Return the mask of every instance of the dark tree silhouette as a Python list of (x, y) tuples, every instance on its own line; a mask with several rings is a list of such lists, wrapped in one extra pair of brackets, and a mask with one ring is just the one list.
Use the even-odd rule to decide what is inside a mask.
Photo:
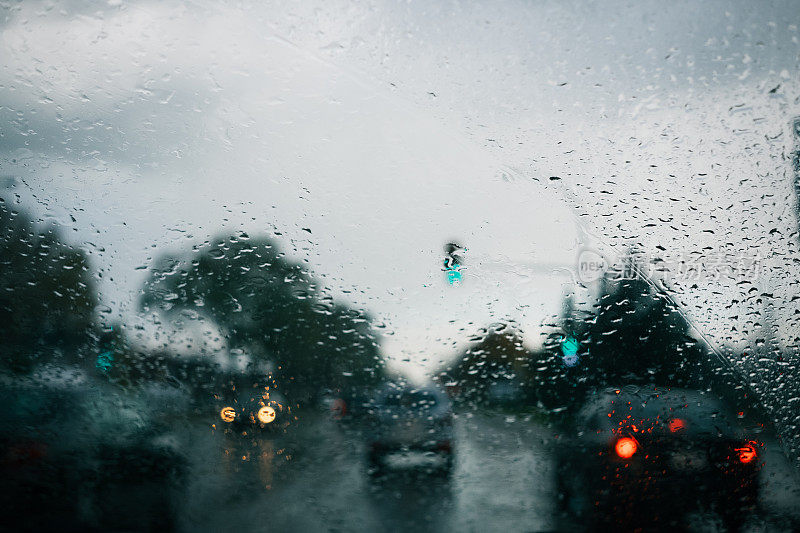
[(514, 328), (507, 324), (497, 324), (483, 329), (473, 338), (474, 342), (458, 357), (443, 368), (436, 376), (437, 381), (447, 385), (459, 403), (475, 406), (483, 406), (508, 402), (517, 403), (528, 399), (531, 355), (523, 345), (522, 337)]
[[(690, 335), (690, 326), (678, 307), (666, 293), (654, 287), (636, 266), (634, 259), (629, 258), (624, 273), (612, 273), (601, 280), (601, 293), (595, 306), (595, 312), (579, 319), (571, 311), (562, 317), (560, 327), (549, 335), (545, 343), (545, 354), (540, 363), (537, 387), (539, 397), (551, 409), (576, 407), (580, 405), (587, 391), (597, 387), (652, 383), (680, 387), (698, 387), (708, 375), (708, 355), (703, 345)], [(569, 359), (574, 350), (574, 359)]]
[(325, 389), (344, 389), (376, 383), (383, 374), (383, 364), (369, 319), (364, 313), (336, 303), (318, 287), (309, 272), (300, 265), (287, 259), (271, 239), (264, 237), (252, 238), (245, 233), (215, 239), (180, 255), (167, 255), (158, 261), (144, 287), (140, 303), (143, 310), (158, 310), (168, 316), (193, 310), (214, 322), (226, 338), (229, 348), (244, 351), (257, 360), (271, 363), (281, 388), (296, 398), (312, 398)]
[(588, 324), (585, 334), (588, 352), (584, 358), (585, 366), (597, 379), (604, 383), (621, 382), (639, 382), (669, 384), (677, 386), (688, 386), (698, 379), (700, 364), (705, 351), (698, 341), (691, 337), (689, 324), (676, 305), (662, 290), (656, 290), (642, 275), (614, 281), (606, 280), (604, 291), (598, 302), (598, 310), (595, 320)]
[(3, 356), (0, 360), (2, 369), (16, 373), (27, 373), (39, 364), (51, 361), (60, 353), (64, 362), (77, 362), (81, 346), (90, 341), (94, 326), (94, 311), (97, 301), (94, 285), (85, 253), (62, 242), (55, 228), (40, 229), (24, 211), (9, 204), (0, 196), (0, 334), (3, 340)]

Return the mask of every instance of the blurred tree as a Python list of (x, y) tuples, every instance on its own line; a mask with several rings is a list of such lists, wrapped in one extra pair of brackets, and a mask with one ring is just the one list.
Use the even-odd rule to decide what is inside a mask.
[(271, 363), (283, 392), (296, 396), (292, 399), (313, 398), (325, 389), (343, 389), (377, 383), (383, 375), (383, 365), (373, 331), (365, 314), (336, 303), (319, 289), (308, 271), (287, 259), (272, 240), (266, 237), (252, 238), (243, 233), (205, 243), (182, 255), (168, 255), (158, 260), (144, 286), (140, 303), (143, 310), (157, 310), (166, 315), (196, 313), (205, 316), (218, 326), (227, 340), (229, 349), (247, 353), (257, 361)]
[(558, 327), (552, 331), (545, 342), (545, 355), (539, 362), (540, 371), (536, 376), (538, 396), (549, 409), (569, 409), (581, 405), (586, 392), (594, 388), (634, 383), (653, 383), (678, 387), (703, 387), (702, 381), (709, 376), (707, 353), (703, 344), (690, 335), (690, 326), (678, 307), (666, 293), (654, 287), (638, 267), (635, 259), (632, 255), (626, 259), (623, 271), (610, 273), (600, 280), (600, 295), (595, 306), (596, 311), (580, 320), (568, 304)]
[(97, 299), (86, 256), (81, 250), (73, 248), (61, 241), (54, 228), (39, 229), (28, 215), (18, 208), (10, 205), (0, 196), (0, 332), (3, 356), (0, 362), (0, 369), (17, 373), (27, 373), (38, 364), (50, 361), (61, 351), (65, 362), (77, 362), (81, 346), (90, 341), (94, 325), (94, 311)]
[(523, 345), (522, 336), (509, 324), (501, 323), (484, 328), (471, 340), (475, 341), (458, 357), (438, 373), (437, 380), (445, 384), (453, 393), (458, 402), (476, 406), (510, 403), (526, 403), (529, 388), (527, 384), (531, 373), (530, 367), (531, 355)]
[(701, 343), (690, 335), (690, 325), (673, 300), (662, 290), (658, 289), (650, 282), (631, 256), (626, 261), (625, 274), (616, 279), (612, 276), (603, 277), (601, 295), (597, 304), (597, 312), (593, 320), (585, 322), (584, 335), (588, 353), (584, 356), (582, 366), (598, 383), (607, 384), (639, 382), (667, 384), (675, 386), (692, 386), (698, 380), (705, 351)]
[(119, 322), (100, 330), (97, 341), (94, 360), (92, 364), (96, 373), (105, 377), (110, 381), (124, 387), (138, 385), (143, 383), (156, 381), (169, 382), (170, 373), (167, 363), (167, 356), (157, 351), (139, 349), (132, 343), (125, 326)]

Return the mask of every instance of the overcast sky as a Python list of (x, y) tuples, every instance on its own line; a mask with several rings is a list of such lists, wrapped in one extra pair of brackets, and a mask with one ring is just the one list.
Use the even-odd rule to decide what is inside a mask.
[[(796, 336), (797, 220), (789, 158), (792, 147), (790, 119), (800, 114), (800, 4), (794, 2), (563, 2), (456, 3), (328, 2), (317, 4), (115, 2), (102, 3), (31, 2), (0, 8), (0, 175), (40, 217), (61, 223), (70, 239), (86, 247), (103, 276), (100, 291), (113, 316), (132, 321), (137, 291), (152, 259), (164, 250), (178, 250), (224, 231), (279, 232), (282, 249), (305, 261), (337, 297), (367, 310), (385, 327), (384, 351), (414, 367), (454, 353), (479, 327), (504, 319), (516, 319), (534, 344), (540, 323), (557, 312), (569, 278), (561, 267), (572, 268), (582, 244), (618, 253), (634, 242), (650, 257), (667, 254), (712, 263), (756, 256), (768, 266), (753, 284), (736, 273), (711, 281), (668, 280), (700, 329), (719, 345), (748, 338), (768, 305), (786, 343)], [(469, 266), (462, 287), (448, 287), (440, 270), (443, 243), (455, 238), (465, 244)], [(756, 304), (762, 292), (774, 297)]]

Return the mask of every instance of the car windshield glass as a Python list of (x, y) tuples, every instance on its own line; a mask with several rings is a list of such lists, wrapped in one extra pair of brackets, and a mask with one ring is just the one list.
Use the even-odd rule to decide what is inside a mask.
[(406, 393), (396, 393), (387, 395), (385, 403), (388, 406), (408, 408), (425, 407), (425, 406), (430, 407), (436, 405), (436, 398), (429, 394), (422, 392), (408, 392)]
[[(3, 0), (0, 10), (0, 506), (17, 531), (556, 531), (673, 529), (679, 531), (800, 531), (800, 5), (797, 0), (605, 0), (411, 1)], [(642, 437), (656, 419), (660, 438)]]
[(593, 405), (581, 413), (581, 425), (595, 429), (615, 429), (633, 426), (645, 429), (676, 430), (680, 424), (680, 429), (695, 432), (719, 431), (729, 433), (736, 429), (738, 416), (717, 399), (712, 396), (699, 394), (692, 391), (674, 390), (672, 391), (644, 391), (638, 394), (608, 393), (598, 400), (592, 400)]

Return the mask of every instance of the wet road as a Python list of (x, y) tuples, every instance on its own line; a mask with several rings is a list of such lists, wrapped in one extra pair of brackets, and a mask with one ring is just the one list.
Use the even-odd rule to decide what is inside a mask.
[[(552, 432), (528, 417), (499, 414), (459, 415), (456, 424), (456, 459), (454, 471), (448, 476), (421, 468), (402, 469), (377, 478), (369, 475), (365, 463), (363, 445), (355, 432), (343, 429), (323, 415), (304, 415), (294, 432), (284, 437), (232, 442), (201, 423), (192, 429), (192, 471), (180, 519), (183, 531), (485, 531), (510, 532), (555, 531), (565, 526), (557, 522), (554, 513), (554, 486), (549, 449)], [(750, 531), (788, 531), (800, 508), (797, 477), (775, 445), (768, 445), (767, 464), (762, 480), (764, 516), (749, 526)], [(714, 522), (697, 519), (696, 531), (715, 531)]]

